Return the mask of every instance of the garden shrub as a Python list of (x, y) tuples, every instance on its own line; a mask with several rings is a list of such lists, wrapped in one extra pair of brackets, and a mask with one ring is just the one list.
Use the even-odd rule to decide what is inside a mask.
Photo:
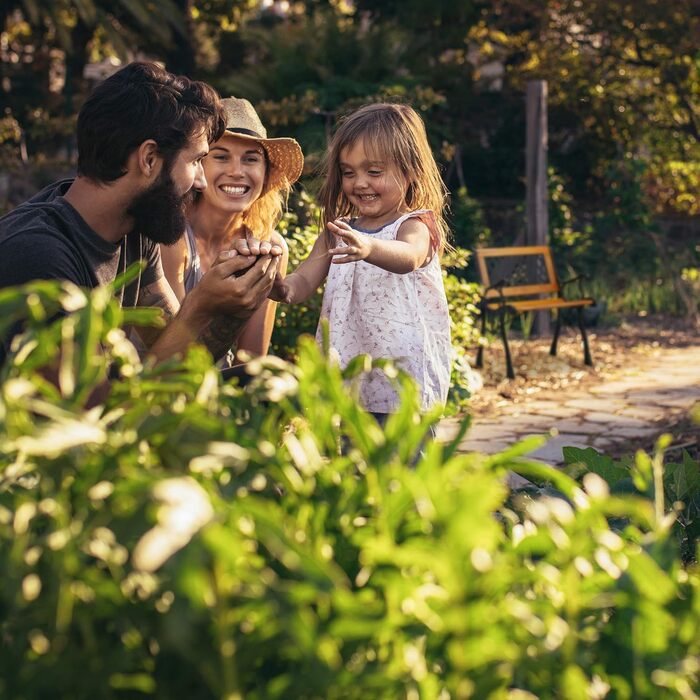
[[(402, 405), (382, 431), (355, 401), (351, 380), (372, 364), (362, 356), (341, 373), (308, 338), (299, 344), (295, 366), (272, 356), (253, 362), (254, 380), (244, 389), (222, 383), (206, 350), (194, 347), (183, 361), (142, 367), (120, 324), (153, 321), (154, 313), (121, 310), (105, 288), (86, 295), (69, 284), (43, 282), (0, 292), (0, 326), (28, 310), (28, 331), (16, 348), (0, 387), (0, 635), (0, 696), (15, 698), (242, 698), (253, 699), (540, 698), (693, 698), (700, 667), (700, 574), (682, 567), (670, 516), (645, 494), (612, 494), (597, 473), (577, 481), (526, 457), (542, 440), (536, 437), (493, 456), (456, 453), (461, 434), (450, 444), (430, 443), (414, 468), (409, 467), (435, 415), (419, 417), (414, 384), (382, 363), (402, 387)], [(508, 469), (553, 486), (533, 494), (509, 494), (504, 480)], [(87, 408), (88, 396), (112, 365), (113, 386), (105, 404)], [(44, 368), (58, 358), (58, 389), (44, 379)], [(45, 320), (62, 308), (71, 315), (47, 327)]]
[[(659, 490), (666, 507), (674, 512), (675, 516), (672, 526), (672, 531), (678, 540), (683, 560), (689, 562), (696, 558), (698, 542), (700, 538), (700, 463), (684, 450), (677, 461), (667, 460), (661, 472), (662, 486)], [(588, 473), (595, 473), (604, 479), (613, 494), (632, 493), (652, 498), (658, 485), (654, 483), (654, 462), (643, 452), (616, 460), (601, 454), (593, 448), (566, 447), (563, 451), (567, 472), (574, 478), (581, 478)], [(670, 436), (662, 436), (660, 444), (661, 448), (669, 443)]]

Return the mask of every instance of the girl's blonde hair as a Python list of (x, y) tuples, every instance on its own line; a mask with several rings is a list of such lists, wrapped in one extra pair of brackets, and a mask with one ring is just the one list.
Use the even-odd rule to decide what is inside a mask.
[(430, 226), (433, 243), (441, 254), (447, 244), (449, 230), (444, 217), (448, 192), (443, 182), (429, 144), (424, 123), (415, 110), (408, 105), (398, 104), (378, 103), (364, 106), (343, 119), (331, 140), (323, 165), (324, 181), (318, 197), (323, 210), (323, 225), (341, 217), (353, 217), (359, 213), (352, 205), (343, 192), (340, 165), (341, 152), (361, 141), (369, 154), (391, 164), (403, 175), (407, 187), (405, 205), (409, 211), (424, 209), (432, 211), (434, 216), (434, 225)]

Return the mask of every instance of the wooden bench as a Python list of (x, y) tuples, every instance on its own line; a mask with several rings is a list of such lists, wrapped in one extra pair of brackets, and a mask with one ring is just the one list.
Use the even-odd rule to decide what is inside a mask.
[[(577, 276), (562, 283), (558, 282), (549, 246), (521, 246), (519, 247), (483, 248), (475, 250), (481, 279), (485, 288), (479, 306), (482, 315), (481, 330), (485, 335), (488, 319), (498, 319), (505, 352), (507, 375), (511, 379), (515, 377), (507, 337), (507, 316), (514, 317), (525, 312), (554, 309), (556, 313), (556, 322), (550, 351), (550, 355), (555, 355), (562, 322), (561, 309), (575, 308), (578, 312), (578, 325), (582, 335), (585, 365), (593, 366), (583, 316), (583, 309), (595, 303), (594, 299), (583, 296), (582, 276)], [(566, 300), (562, 293), (565, 286), (578, 281), (580, 297)], [(484, 347), (480, 344), (476, 360), (476, 367), (482, 367)]]

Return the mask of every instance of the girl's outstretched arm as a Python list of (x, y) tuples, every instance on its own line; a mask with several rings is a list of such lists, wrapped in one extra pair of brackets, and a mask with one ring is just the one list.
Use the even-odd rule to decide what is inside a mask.
[(322, 284), (328, 274), (331, 259), (326, 235), (320, 234), (316, 240), (309, 255), (297, 268), (293, 273), (284, 278), (278, 275), (269, 296), (272, 300), (290, 304), (303, 302), (310, 298)]
[(344, 241), (347, 245), (329, 249), (328, 254), (333, 257), (332, 264), (343, 264), (362, 260), (393, 273), (404, 274), (414, 271), (427, 263), (432, 255), (432, 249), (430, 233), (427, 225), (417, 218), (410, 218), (403, 222), (399, 229), (396, 240), (381, 240), (353, 229), (346, 221), (338, 220), (327, 224), (331, 232)]

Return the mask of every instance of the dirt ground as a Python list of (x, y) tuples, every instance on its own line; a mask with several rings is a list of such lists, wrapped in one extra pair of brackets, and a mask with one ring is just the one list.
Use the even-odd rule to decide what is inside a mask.
[[(549, 355), (550, 337), (532, 338), (526, 341), (508, 336), (516, 377), (513, 381), (506, 378), (504, 355), (500, 339), (495, 339), (486, 347), (484, 355), (484, 368), (480, 370), (485, 386), (470, 399), (470, 411), (478, 418), (497, 417), (503, 407), (521, 403), (525, 407), (528, 400), (554, 398), (570, 392), (580, 391), (618, 377), (631, 367), (642, 369), (663, 353), (665, 349), (700, 345), (700, 328), (680, 318), (656, 317), (624, 317), (613, 325), (587, 329), (595, 367), (588, 367), (583, 364), (583, 355), (578, 328), (567, 327), (563, 329), (556, 358)], [(666, 428), (674, 437), (674, 447), (682, 446), (697, 455), (700, 428), (688, 418), (676, 418)], [(653, 444), (651, 440), (649, 444), (635, 445), (649, 450)]]

